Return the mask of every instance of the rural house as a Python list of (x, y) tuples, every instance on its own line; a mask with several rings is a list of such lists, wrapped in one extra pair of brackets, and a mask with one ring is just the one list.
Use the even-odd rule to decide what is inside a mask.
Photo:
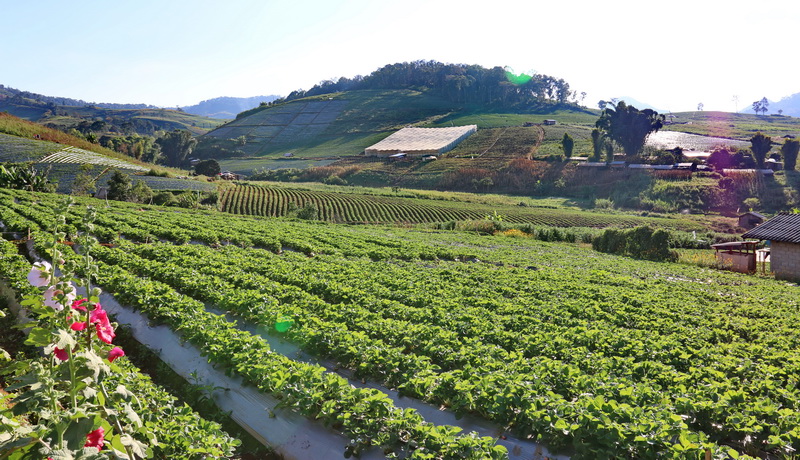
[(777, 279), (800, 282), (800, 214), (780, 214), (743, 234), (743, 238), (752, 238), (770, 241), (770, 250), (771, 268)]
[(738, 216), (738, 225), (745, 229), (752, 229), (766, 220), (765, 216), (757, 212), (750, 211), (745, 213)]

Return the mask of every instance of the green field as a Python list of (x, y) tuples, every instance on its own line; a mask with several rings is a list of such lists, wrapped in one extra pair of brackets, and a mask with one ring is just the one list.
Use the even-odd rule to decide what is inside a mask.
[(307, 188), (291, 187), (276, 185), (237, 185), (225, 187), (220, 194), (219, 209), (229, 213), (268, 217), (281, 217), (290, 215), (292, 208), (301, 208), (309, 204), (314, 205), (319, 220), (340, 223), (380, 223), (411, 224), (456, 221), (485, 220), (488, 216), (500, 215), (503, 222), (554, 227), (631, 227), (639, 225), (648, 225), (686, 231), (703, 231), (729, 229), (734, 226), (733, 220), (721, 217), (676, 215), (667, 217), (644, 216), (632, 213), (581, 209), (591, 203), (561, 199), (542, 200), (508, 197), (484, 197), (480, 195), (427, 192), (397, 191), (364, 188), (312, 186)]
[[(505, 427), (508, 434), (538, 440), (547, 447), (577, 459), (618, 458), (718, 458), (789, 458), (800, 445), (800, 370), (797, 286), (774, 280), (680, 264), (648, 262), (598, 253), (580, 245), (546, 243), (529, 239), (376, 226), (354, 226), (239, 217), (207, 212), (163, 212), (158, 208), (115, 204), (98, 209), (97, 235), (114, 245), (94, 250), (101, 274), (98, 283), (122, 301), (144, 311), (152, 322), (180, 330), (186, 340), (205, 351), (209, 360), (262, 390), (285, 399), (288, 407), (351, 435), (357, 449), (373, 445), (404, 456), (412, 443), (457, 457), (502, 458), (502, 450), (486, 450), (498, 439), (443, 436), (419, 428), (421, 419), (394, 406), (380, 388), (392, 388), (458, 414), (473, 414)], [(51, 226), (53, 195), (0, 190), (0, 219), (12, 229)], [(342, 382), (334, 370), (298, 363), (271, 351), (262, 337), (207, 313), (207, 306), (227, 312), (251, 330), (264, 331), (264, 337), (285, 339), (378, 387), (365, 393)], [(66, 222), (76, 224), (83, 210), (75, 209)], [(376, 413), (369, 400), (383, 408)]]

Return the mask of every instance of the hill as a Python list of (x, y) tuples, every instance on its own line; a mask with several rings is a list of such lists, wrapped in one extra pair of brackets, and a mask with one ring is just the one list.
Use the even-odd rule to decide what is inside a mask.
[(141, 175), (152, 169), (158, 171), (160, 175), (164, 176), (168, 169), (139, 161), (127, 156), (57, 130), (50, 128), (0, 112), (0, 163), (14, 163), (31, 162), (35, 164), (36, 168), (48, 170), (50, 182), (57, 183), (57, 190), (62, 193), (69, 193), (72, 184), (82, 165), (91, 165), (91, 174), (96, 177), (97, 184), (104, 184), (110, 177), (114, 168), (119, 169), (129, 174), (138, 174), (137, 178), (142, 180), (155, 190), (213, 190), (213, 185), (196, 181)]
[[(456, 103), (428, 91), (401, 89), (397, 90), (358, 90), (308, 97), (258, 108), (242, 114), (235, 120), (201, 137), (196, 154), (202, 157), (223, 158), (223, 168), (246, 174), (259, 168), (302, 167), (321, 165), (340, 158), (358, 156), (368, 147), (406, 126), (429, 127), (475, 124), (480, 128), (505, 128), (511, 126), (521, 127), (524, 123), (541, 123), (544, 119), (555, 117), (562, 121), (591, 125), (597, 116), (591, 111), (568, 106), (550, 105), (516, 111), (477, 104)], [(289, 153), (293, 156), (289, 161), (284, 156)]]
[(202, 134), (219, 125), (219, 120), (187, 113), (177, 110), (159, 108), (143, 104), (96, 104), (68, 98), (44, 96), (3, 86), (0, 90), (0, 111), (61, 130), (79, 127), (82, 122), (89, 124), (99, 122), (104, 124), (95, 131), (99, 135), (106, 134), (137, 133), (143, 135), (151, 135), (160, 130), (186, 129), (197, 135)]
[(191, 106), (186, 106), (181, 109), (185, 112), (205, 117), (221, 119), (234, 119), (236, 115), (244, 111), (252, 109), (259, 106), (259, 104), (272, 102), (280, 97), (272, 94), (268, 96), (259, 96), (243, 98), (235, 97), (220, 97), (206, 100)]

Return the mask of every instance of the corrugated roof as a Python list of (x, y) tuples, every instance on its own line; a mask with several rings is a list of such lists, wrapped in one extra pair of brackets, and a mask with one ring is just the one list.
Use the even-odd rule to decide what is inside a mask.
[(800, 244), (800, 214), (782, 214), (774, 217), (742, 235), (743, 238), (753, 238), (773, 241), (795, 243)]

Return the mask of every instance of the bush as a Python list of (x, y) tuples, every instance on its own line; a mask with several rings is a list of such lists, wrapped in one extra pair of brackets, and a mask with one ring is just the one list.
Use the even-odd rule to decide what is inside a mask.
[(162, 191), (157, 193), (153, 197), (153, 203), (157, 205), (164, 206), (178, 206), (178, 201), (174, 194), (170, 192), (166, 191)]
[(593, 249), (602, 252), (629, 256), (657, 261), (677, 261), (677, 254), (670, 250), (670, 234), (666, 231), (659, 229), (655, 231), (647, 226), (642, 226), (627, 230), (613, 229), (606, 229), (592, 244)]
[(211, 177), (217, 176), (221, 171), (220, 165), (215, 159), (209, 159), (198, 162), (195, 166), (195, 174)]

